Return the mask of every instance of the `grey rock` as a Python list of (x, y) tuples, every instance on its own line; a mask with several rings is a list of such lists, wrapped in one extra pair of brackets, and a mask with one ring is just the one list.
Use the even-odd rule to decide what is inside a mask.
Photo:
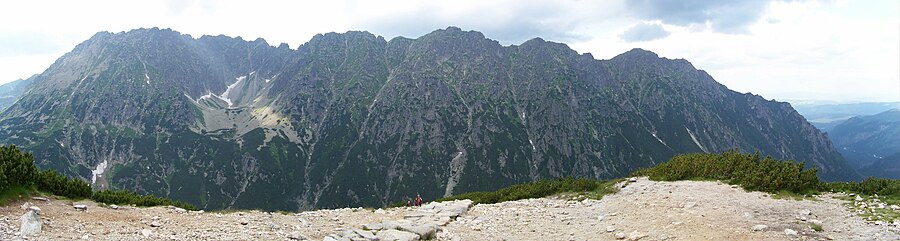
[(784, 234), (788, 236), (797, 236), (799, 235), (798, 232), (792, 229), (784, 229)]
[(804, 215), (807, 216), (811, 215), (811, 211), (807, 209), (803, 209), (798, 211), (800, 215)]
[(141, 235), (145, 237), (150, 237), (152, 235), (152, 231), (147, 229), (142, 229), (141, 231)]
[(381, 231), (376, 234), (377, 240), (392, 241), (413, 241), (421, 239), (418, 234), (392, 229)]
[(614, 226), (607, 226), (606, 228), (606, 232), (614, 232), (616, 230)]
[(752, 227), (751, 226), (751, 231), (764, 231), (769, 227), (766, 225), (759, 224), (761, 225), (756, 225)]
[(77, 204), (73, 205), (73, 207), (75, 210), (83, 211), (87, 211), (87, 205), (81, 204)]
[(636, 177), (632, 177), (627, 180), (630, 182), (636, 182), (638, 179)]
[(621, 232), (619, 232), (615, 234), (615, 238), (618, 239), (625, 239), (626, 237), (625, 233)]
[(632, 231), (628, 236), (628, 240), (633, 240), (631, 241), (639, 240), (648, 236), (647, 234), (636, 231)]
[(150, 226), (153, 227), (160, 227), (162, 226), (160, 222), (158, 221), (155, 221), (151, 222)]
[(308, 240), (308, 237), (298, 231), (294, 232), (292, 232), (292, 233), (288, 235), (288, 239), (293, 240)]
[(28, 208), (30, 209), (20, 218), (21, 223), (20, 230), (21, 235), (28, 236), (32, 236), (37, 235), (41, 232), (42, 228), (42, 221), (40, 216), (39, 209)]
[(815, 225), (819, 225), (819, 226), (823, 225), (823, 222), (819, 220), (815, 219), (811, 219), (813, 220), (809, 220), (808, 223)]
[(437, 231), (438, 231), (439, 227), (435, 225), (425, 224), (415, 224), (411, 225), (402, 225), (397, 228), (398, 230), (405, 231), (417, 234), (423, 239), (430, 239), (434, 238)]
[(367, 240), (376, 240), (377, 238), (373, 232), (364, 230), (356, 229), (352, 230), (360, 237)]
[(46, 202), (50, 200), (49, 199), (45, 197), (33, 197), (30, 199), (35, 200), (42, 201)]

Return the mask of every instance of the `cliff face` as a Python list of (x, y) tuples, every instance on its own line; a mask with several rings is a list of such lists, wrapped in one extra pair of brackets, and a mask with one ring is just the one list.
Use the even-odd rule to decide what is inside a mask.
[(479, 33), (451, 27), (414, 39), (396, 38), (389, 41), (365, 32), (318, 35), (296, 50), (269, 46), (264, 40), (246, 41), (239, 38), (205, 36), (198, 39), (169, 30), (143, 29), (114, 34), (101, 32), (75, 48), (34, 79), (30, 91), (0, 116), (0, 142), (20, 145), (34, 153), (39, 166), (90, 180), (99, 188), (123, 188), (187, 201), (205, 209), (234, 208), (292, 209), (393, 203), (418, 193), (430, 199), (453, 193), (487, 190), (536, 179), (569, 176), (603, 178), (620, 177), (636, 169), (665, 161), (676, 153), (717, 152), (733, 148), (806, 162), (827, 179), (850, 179), (855, 175), (827, 138), (786, 104), (732, 91), (686, 61), (661, 58), (651, 52), (635, 49), (608, 60), (595, 60), (589, 53), (580, 55), (563, 44), (534, 39), (517, 46), (503, 46)]

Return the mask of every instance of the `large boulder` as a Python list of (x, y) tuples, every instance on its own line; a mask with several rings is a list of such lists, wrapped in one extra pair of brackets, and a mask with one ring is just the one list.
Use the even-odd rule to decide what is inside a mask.
[(42, 221), (40, 215), (40, 208), (32, 206), (28, 208), (27, 212), (20, 218), (21, 222), (20, 232), (24, 236), (33, 236), (37, 235), (41, 232), (42, 226)]
[(385, 230), (377, 232), (376, 236), (378, 240), (401, 241), (412, 241), (419, 240), (420, 237), (417, 234), (403, 231), (392, 229), (388, 229), (390, 230)]

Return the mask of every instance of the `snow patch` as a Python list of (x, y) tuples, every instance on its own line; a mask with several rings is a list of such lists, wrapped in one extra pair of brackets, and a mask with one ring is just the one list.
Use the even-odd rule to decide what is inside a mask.
[(667, 143), (666, 143), (658, 137), (656, 133), (655, 132), (651, 132), (651, 135), (655, 138), (662, 144), (670, 148), (672, 148), (667, 145)]
[(150, 84), (150, 78), (148, 74), (146, 73), (145, 72), (145, 77), (147, 85), (148, 84)]
[(228, 107), (232, 107), (233, 105), (232, 101), (228, 96), (230, 93), (239, 83), (247, 78), (247, 76), (241, 76), (235, 79), (237, 80), (232, 84), (226, 87), (228, 88), (221, 94), (222, 95), (216, 96), (226, 102), (228, 105)]
[(709, 152), (705, 147), (701, 145), (695, 136), (689, 128), (685, 127), (686, 130), (690, 136), (693, 142), (703, 151), (707, 153)]
[(98, 177), (102, 177), (102, 175), (105, 171), (108, 165), (108, 161), (104, 160), (103, 162), (99, 163), (97, 167), (93, 170), (92, 171), (92, 184), (95, 184)]
[(270, 79), (266, 79), (264, 80), (266, 84), (267, 83), (268, 83), (272, 80)]
[(212, 98), (213, 94), (212, 93), (208, 93), (208, 94), (201, 96), (197, 99), (197, 102), (199, 102), (199, 101), (207, 99)]
[(254, 71), (248, 74), (250, 75), (247, 76), (251, 76), (255, 74), (257, 72)]
[(536, 151), (536, 147), (531, 139), (529, 137), (529, 143), (531, 144), (533, 151)]

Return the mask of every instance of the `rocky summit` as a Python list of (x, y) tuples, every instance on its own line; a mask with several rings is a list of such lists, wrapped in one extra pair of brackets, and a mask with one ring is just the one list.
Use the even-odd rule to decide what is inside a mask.
[(621, 177), (637, 169), (660, 163), (681, 152), (720, 152), (731, 148), (805, 162), (827, 180), (855, 179), (854, 173), (824, 134), (810, 124), (788, 104), (730, 90), (684, 59), (664, 59), (651, 52), (637, 48), (605, 61), (586, 53), (580, 54), (564, 45), (535, 38), (519, 45), (504, 46), (478, 32), (449, 27), (414, 39), (399, 37), (390, 40), (365, 32), (319, 34), (294, 50), (285, 44), (274, 47), (261, 38), (253, 41), (223, 36), (190, 37), (168, 29), (140, 29), (119, 33), (100, 32), (76, 47), (42, 73), (29, 79), (28, 89), (0, 114), (0, 141), (33, 152), (36, 164), (43, 169), (54, 169), (67, 176), (80, 178), (100, 189), (126, 189), (185, 201), (207, 210), (230, 208), (281, 210), (346, 207), (351, 205), (380, 206), (407, 200), (419, 194), (427, 200), (462, 192), (489, 190), (539, 179), (567, 176), (599, 178)]

